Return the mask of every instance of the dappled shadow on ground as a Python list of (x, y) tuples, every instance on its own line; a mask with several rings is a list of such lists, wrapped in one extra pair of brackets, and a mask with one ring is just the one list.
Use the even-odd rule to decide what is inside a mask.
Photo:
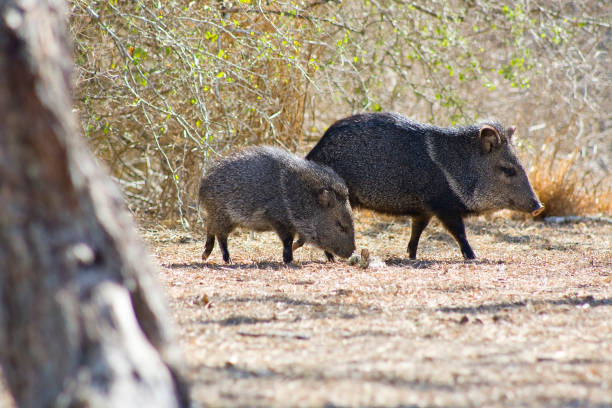
[[(385, 392), (387, 387), (421, 393), (426, 392), (435, 393), (439, 396), (463, 392), (467, 389), (473, 392), (479, 389), (489, 391), (495, 384), (495, 380), (483, 378), (475, 375), (468, 378), (462, 377), (459, 385), (455, 380), (461, 377), (456, 373), (445, 379), (425, 379), (416, 377), (410, 373), (375, 369), (359, 370), (353, 366), (337, 367), (333, 370), (327, 370), (323, 367), (307, 367), (292, 365), (271, 367), (267, 365), (248, 366), (228, 360), (224, 365), (212, 365), (200, 364), (192, 367), (195, 376), (199, 377), (199, 383), (205, 386), (216, 386), (220, 383), (224, 384), (222, 394), (225, 404), (238, 407), (255, 407), (272, 405), (254, 384), (261, 384), (265, 387), (280, 382), (287, 384), (305, 382), (311, 386), (340, 383), (358, 378), (364, 383), (380, 387), (380, 393)], [(606, 403), (593, 402), (588, 398), (547, 398), (542, 395), (542, 405), (533, 403), (533, 396), (529, 394), (517, 396), (513, 401), (513, 406), (551, 406), (565, 408), (602, 408), (611, 406)], [(354, 404), (343, 405), (325, 399), (312, 405), (328, 408), (336, 408), (354, 406)], [(423, 405), (399, 404), (369, 405), (396, 408), (415, 408)], [(540, 381), (522, 381), (521, 386), (525, 389), (534, 389), (540, 385)], [(589, 386), (597, 387), (598, 383), (590, 381)], [(460, 404), (443, 406), (464, 406)]]
[(199, 269), (228, 270), (228, 269), (235, 270), (245, 270), (268, 269), (276, 270), (285, 269), (294, 269), (311, 265), (325, 265), (326, 261), (308, 261), (289, 264), (285, 264), (284, 262), (266, 261), (260, 261), (260, 262), (220, 264), (215, 263), (201, 262), (176, 263), (164, 264), (160, 266), (170, 269)]
[(606, 403), (599, 404), (595, 404), (587, 400), (582, 399), (563, 399), (561, 400), (555, 400), (550, 402), (549, 406), (552, 406), (560, 408), (610, 408), (611, 405)]
[[(311, 301), (291, 298), (283, 295), (251, 297), (231, 297), (216, 299), (215, 303), (245, 303), (276, 304), (281, 303), (292, 306), (305, 308), (299, 314), (298, 320), (330, 318), (352, 319), (364, 315), (381, 313), (380, 309), (370, 304), (360, 303), (344, 303), (333, 298), (325, 302)], [(503, 311), (516, 310), (533, 306), (578, 306), (599, 307), (612, 306), (612, 298), (595, 299), (592, 295), (583, 297), (572, 297), (557, 299), (530, 300), (513, 302), (504, 302), (471, 306), (440, 307), (435, 309), (436, 312), (447, 313), (469, 314), (473, 315), (480, 314), (493, 314)], [(223, 326), (256, 325), (262, 323), (271, 323), (277, 321), (277, 317), (263, 318), (242, 315), (235, 315), (219, 320), (212, 319), (199, 321), (203, 324), (217, 324)]]
[[(199, 365), (193, 368), (202, 378), (213, 379), (218, 382), (222, 378), (232, 382), (256, 379), (274, 380), (288, 382), (295, 381), (322, 382), (353, 380), (358, 376), (361, 381), (382, 386), (397, 387), (421, 392), (425, 391), (441, 393), (456, 393), (458, 386), (451, 381), (441, 381), (416, 379), (402, 373), (371, 369), (366, 371), (355, 371), (353, 367), (346, 367), (346, 370), (339, 369), (331, 370), (290, 366), (271, 369), (267, 367), (246, 367), (228, 361), (222, 366)], [(583, 399), (552, 400), (550, 406), (561, 407), (580, 407), (601, 408), (610, 406), (603, 404), (593, 404)], [(487, 388), (494, 384), (490, 381), (475, 376), (470, 380), (463, 378), (461, 383), (462, 387), (473, 389), (482, 387)], [(524, 382), (521, 386), (526, 387), (537, 386), (539, 382)], [(342, 407), (329, 402), (318, 406), (331, 407)], [(384, 405), (391, 407), (413, 407), (413, 405)], [(238, 393), (235, 397), (239, 398)]]
[[(498, 223), (480, 219), (478, 220), (470, 220), (466, 225), (470, 235), (490, 236), (496, 241), (511, 244), (517, 244), (550, 251), (567, 251), (576, 250), (580, 245), (580, 240), (567, 242), (556, 243), (551, 241), (549, 237), (538, 232), (534, 233), (533, 227), (542, 228), (544, 224), (531, 222), (523, 223), (513, 223), (509, 224), (508, 221), (501, 221)], [(573, 231), (567, 230), (568, 237), (573, 237)]]
[[(318, 319), (336, 318), (343, 319), (352, 319), (369, 314), (377, 314), (381, 313), (380, 308), (366, 303), (345, 303), (340, 300), (345, 294), (340, 294), (329, 297), (327, 301), (321, 301), (296, 299), (283, 295), (258, 296), (250, 297), (223, 297), (214, 299), (214, 303), (219, 304), (260, 304), (266, 306), (275, 306), (279, 303), (296, 308), (300, 312), (295, 316), (295, 320)], [(270, 323), (279, 321), (275, 315), (271, 313), (272, 317), (263, 318), (244, 315), (233, 315), (223, 319), (212, 319), (200, 320), (199, 323), (204, 325), (215, 324), (223, 326), (255, 325), (262, 323)]]
[(535, 241), (539, 241), (541, 242), (546, 240), (542, 237), (533, 235), (521, 234), (512, 234), (505, 232), (495, 232), (493, 235), (497, 241), (515, 244), (532, 243)]
[[(263, 369), (241, 367), (228, 361), (224, 366), (218, 367), (201, 365), (195, 368), (202, 376), (213, 378), (225, 377), (237, 380), (255, 378), (272, 378), (276, 377), (285, 381), (299, 380), (300, 381), (309, 380), (320, 381), (341, 380), (354, 378), (357, 373), (352, 370), (348, 370), (345, 372), (338, 372), (338, 370), (326, 371), (323, 369), (307, 368), (301, 368), (293, 366), (288, 366), (285, 370), (261, 368)], [(442, 382), (416, 380), (407, 378), (394, 373), (378, 370), (367, 370), (369, 371), (359, 373), (361, 380), (379, 384), (426, 391), (433, 391), (452, 392), (456, 389), (453, 384)], [(475, 381), (468, 385), (478, 386), (487, 384), (480, 381)], [(324, 405), (327, 406), (336, 406), (334, 405)]]
[(230, 297), (218, 299), (217, 302), (222, 303), (271, 303), (276, 304), (281, 303), (286, 305), (299, 306), (323, 306), (324, 303), (313, 301), (309, 301), (298, 299), (294, 299), (284, 295), (269, 295), (271, 296), (251, 297)]
[(415, 260), (407, 258), (391, 257), (384, 260), (387, 266), (393, 266), (409, 267), (415, 269), (425, 269), (430, 268), (436, 265), (465, 265), (469, 264), (480, 265), (500, 265), (506, 262), (502, 260), (492, 260), (484, 259), (466, 260), (459, 258), (455, 260), (450, 259), (448, 260)]
[(173, 299), (173, 311), (181, 325), (182, 342), (189, 356), (189, 373), (194, 386), (194, 400), (213, 406), (317, 406), (321, 407), (360, 406), (396, 407), (422, 400), (421, 406), (546, 406), (603, 408), (611, 399), (600, 386), (610, 375), (609, 341), (605, 335), (612, 304), (609, 244), (612, 230), (603, 228), (582, 229), (553, 227), (507, 220), (468, 220), (468, 236), (482, 259), (465, 262), (454, 240), (437, 223), (426, 229), (418, 260), (409, 259), (406, 250), (410, 227), (366, 219), (357, 246), (368, 248), (373, 256), (386, 262), (386, 267), (363, 269), (343, 261), (327, 264), (319, 252), (300, 253), (294, 270), (282, 264), (276, 237), (258, 239), (256, 249), (236, 247), (235, 264), (225, 265), (217, 252), (204, 263), (190, 246), (160, 247), (157, 258), (165, 265), (160, 272)]
[[(324, 266), (325, 265), (343, 265), (343, 263), (331, 263), (324, 261), (307, 261), (289, 264), (281, 262), (267, 261), (261, 261), (259, 262), (223, 264), (203, 262), (171, 263), (160, 266), (170, 269), (197, 269), (226, 270), (267, 270), (298, 269), (314, 265)], [(502, 260), (493, 260), (485, 259), (465, 260), (461, 258), (444, 260), (416, 260), (399, 257), (390, 257), (383, 260), (386, 266), (408, 267), (414, 269), (425, 269), (430, 268), (436, 265), (466, 265), (470, 264), (477, 265), (499, 265), (507, 263)]]
[(437, 308), (436, 311), (447, 313), (477, 314), (488, 313), (496, 313), (503, 310), (508, 310), (524, 308), (530, 305), (536, 306), (541, 305), (560, 306), (564, 305), (575, 306), (587, 305), (589, 307), (612, 306), (612, 298), (595, 299), (593, 296), (585, 296), (583, 297), (570, 297), (559, 299), (530, 300), (513, 302), (504, 302), (488, 304), (476, 306), (463, 306), (445, 307)]
[[(232, 316), (228, 318), (216, 321), (213, 323), (217, 323), (223, 326), (236, 326), (246, 324), (248, 325), (251, 324), (268, 323), (277, 319), (270, 318), (264, 319), (260, 318), (256, 318), (249, 316), (239, 315), (235, 315), (237, 316)], [(214, 321), (206, 321), (206, 323), (211, 323)]]
[(580, 247), (580, 242), (551, 243), (550, 239), (545, 236), (530, 234), (511, 234), (503, 232), (497, 232), (491, 235), (493, 235), (497, 241), (513, 244), (522, 244), (534, 248), (546, 250), (563, 251), (574, 250)]

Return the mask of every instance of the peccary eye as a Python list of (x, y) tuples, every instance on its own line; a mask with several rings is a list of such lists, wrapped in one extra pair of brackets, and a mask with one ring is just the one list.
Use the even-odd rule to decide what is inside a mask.
[(347, 229), (338, 221), (336, 221), (336, 224), (339, 229), (344, 233), (348, 232), (347, 231)]
[(513, 177), (517, 174), (515, 169), (511, 167), (501, 166), (500, 165), (500, 170), (508, 177)]

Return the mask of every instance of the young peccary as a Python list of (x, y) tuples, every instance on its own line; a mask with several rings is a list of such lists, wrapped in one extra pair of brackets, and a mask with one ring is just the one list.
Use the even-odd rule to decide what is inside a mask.
[(408, 249), (410, 258), (415, 259), (420, 236), (434, 214), (458, 242), (464, 258), (473, 259), (475, 255), (467, 240), (463, 220), (466, 216), (504, 208), (538, 214), (544, 209), (532, 188), (512, 144), (515, 127), (505, 128), (497, 122), (489, 121), (468, 127), (445, 128), (415, 122), (395, 113), (371, 113), (352, 116), (338, 121), (331, 126), (306, 158), (331, 167), (343, 178), (347, 185), (351, 204), (390, 214), (407, 215), (412, 216), (412, 229)]
[(283, 259), (286, 264), (292, 262), (293, 256), (292, 242), (297, 232), (300, 244), (308, 241), (325, 250), (329, 260), (333, 260), (333, 253), (345, 258), (350, 256), (355, 248), (353, 219), (348, 199), (348, 191), (342, 179), (332, 170), (316, 163), (307, 161), (276, 148), (268, 147), (253, 147), (221, 160), (208, 169), (201, 182), (199, 193), (200, 200), (208, 215), (206, 222), (207, 236), (202, 259), (206, 260), (213, 249), (216, 235), (225, 262), (231, 262), (227, 246), (227, 236), (237, 225), (258, 231), (274, 230), (283, 242)]

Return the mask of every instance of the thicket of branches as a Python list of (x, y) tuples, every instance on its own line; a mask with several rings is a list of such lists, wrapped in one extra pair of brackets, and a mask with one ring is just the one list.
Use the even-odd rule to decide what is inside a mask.
[(197, 199), (197, 183), (208, 160), (244, 144), (276, 144), (303, 154), (333, 121), (357, 111), (395, 110), (411, 117), (441, 125), (464, 124), (485, 116), (518, 125), (526, 157), (548, 157), (548, 171), (555, 172), (555, 160), (578, 149), (576, 164), (594, 176), (586, 185), (595, 187), (609, 173), (612, 133), (610, 79), (611, 8), (606, 2), (579, 2), (531, 1), (507, 2), (466, 0), (421, 2), (393, 0), (309, 0), (271, 2), (258, 0), (209, 1), (103, 1), (73, 0), (70, 25), (75, 41), (77, 107), (84, 131), (99, 157), (104, 160), (122, 186), (134, 212), (188, 222), (193, 217)]

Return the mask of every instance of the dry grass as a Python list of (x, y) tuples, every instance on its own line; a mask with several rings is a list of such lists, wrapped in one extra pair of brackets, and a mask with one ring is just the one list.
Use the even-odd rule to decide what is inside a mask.
[(540, 199), (545, 206), (545, 211), (541, 214), (540, 218), (548, 216), (580, 215), (597, 214), (612, 214), (612, 180), (608, 177), (596, 183), (592, 181), (589, 173), (585, 173), (584, 163), (581, 167), (577, 161), (577, 151), (565, 159), (557, 159), (555, 154), (546, 156), (537, 162), (530, 172), (529, 177), (532, 184)]
[(357, 244), (386, 262), (383, 268), (370, 269), (348, 266), (345, 262), (325, 263), (322, 251), (307, 246), (296, 251), (296, 266), (288, 268), (281, 263), (281, 246), (274, 234), (241, 232), (229, 239), (234, 265), (224, 265), (217, 247), (208, 263), (201, 263), (202, 241), (174, 231), (149, 231), (146, 235), (161, 266), (160, 275), (177, 323), (180, 343), (187, 357), (188, 376), (193, 383), (192, 394), (197, 406), (304, 407), (374, 406), (603, 407), (612, 403), (612, 225), (592, 223), (550, 225), (539, 222), (510, 220), (499, 215), (468, 220), (468, 235), (480, 260), (464, 263), (454, 242), (435, 222), (423, 233), (418, 262), (405, 259), (409, 229), (406, 221), (361, 212), (357, 214)]

